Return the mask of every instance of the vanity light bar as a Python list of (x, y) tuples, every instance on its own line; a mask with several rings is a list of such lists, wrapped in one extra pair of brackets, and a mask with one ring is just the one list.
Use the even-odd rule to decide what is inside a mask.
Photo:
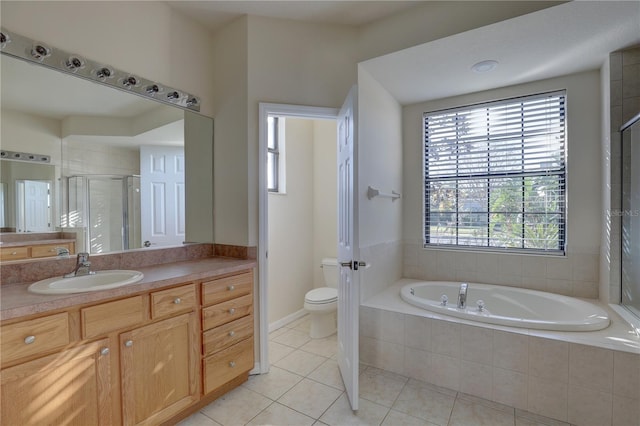
[(167, 104), (198, 112), (200, 111), (200, 99), (186, 92), (145, 79), (124, 71), (52, 47), (44, 43), (33, 40), (8, 31), (0, 27), (0, 52), (28, 62), (38, 63), (55, 70), (74, 75), (131, 93)]
[(21, 161), (43, 163), (50, 163), (51, 161), (50, 156), (46, 155), (18, 152), (4, 150), (0, 150), (0, 159), (7, 159)]

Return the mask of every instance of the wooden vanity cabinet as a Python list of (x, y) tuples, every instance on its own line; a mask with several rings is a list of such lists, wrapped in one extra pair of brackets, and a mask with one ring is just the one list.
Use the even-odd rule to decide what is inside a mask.
[(247, 376), (249, 371), (254, 368), (253, 328), (253, 301), (252, 297), (253, 281), (253, 275), (252, 270), (244, 273), (219, 278), (202, 283), (202, 294), (203, 306), (202, 313), (203, 335), (203, 388), (205, 395), (218, 389), (227, 383), (240, 377)]
[(114, 424), (112, 417), (112, 404), (111, 373), (110, 369), (112, 353), (108, 339), (102, 339), (4, 369), (0, 373), (1, 391), (1, 410), (0, 425), (41, 425), (45, 424), (58, 425), (96, 425), (105, 426)]
[(0, 425), (17, 425), (64, 424), (69, 425), (147, 425), (172, 424), (246, 380), (254, 364), (253, 333), (253, 272), (249, 270), (215, 279), (188, 283), (157, 291), (151, 291), (101, 303), (75, 307), (63, 312), (12, 321), (1, 326), (2, 344), (1, 396)]
[(17, 260), (33, 258), (54, 257), (58, 255), (58, 249), (67, 249), (71, 255), (75, 253), (75, 243), (71, 242), (63, 242), (65, 243), (53, 244), (36, 244), (38, 243), (17, 246), (0, 248), (0, 259), (4, 261)]
[(120, 368), (122, 388), (122, 412), (125, 425), (136, 425), (157, 424), (170, 418), (199, 400), (198, 372), (199, 354), (196, 331), (196, 313), (187, 313), (120, 334)]

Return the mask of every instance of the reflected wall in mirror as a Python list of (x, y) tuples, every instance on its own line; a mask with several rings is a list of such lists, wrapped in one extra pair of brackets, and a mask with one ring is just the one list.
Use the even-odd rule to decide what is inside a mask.
[[(157, 102), (9, 56), (1, 55), (2, 100), (1, 150), (46, 154), (51, 160), (50, 165), (24, 163), (7, 160), (2, 160), (3, 214), (3, 231), (29, 232), (28, 227), (19, 225), (20, 206), (19, 181), (50, 181), (49, 230), (77, 232), (77, 251), (104, 253), (129, 249), (175, 245), (185, 242), (213, 242), (212, 183), (213, 124), (211, 119), (190, 111)], [(190, 161), (198, 161), (199, 173), (212, 177), (189, 188), (185, 184)], [(186, 222), (191, 217), (190, 210), (208, 207), (211, 220), (190, 228)], [(190, 140), (185, 140), (185, 126), (193, 126), (194, 122), (199, 131), (187, 131)], [(186, 206), (191, 200), (199, 204), (191, 209)], [(190, 154), (185, 159), (185, 144)], [(199, 229), (190, 234), (187, 229)], [(18, 175), (12, 169), (21, 169)]]

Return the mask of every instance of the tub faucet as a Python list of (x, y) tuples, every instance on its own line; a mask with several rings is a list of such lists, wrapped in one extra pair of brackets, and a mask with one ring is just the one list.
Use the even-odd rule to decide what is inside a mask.
[(64, 275), (65, 278), (69, 278), (77, 276), (89, 275), (93, 275), (96, 273), (90, 270), (91, 262), (87, 259), (89, 259), (89, 253), (84, 252), (77, 254), (77, 261), (75, 269), (71, 272)]
[(458, 299), (457, 308), (462, 309), (466, 308), (466, 303), (468, 287), (468, 283), (461, 283), (459, 291)]

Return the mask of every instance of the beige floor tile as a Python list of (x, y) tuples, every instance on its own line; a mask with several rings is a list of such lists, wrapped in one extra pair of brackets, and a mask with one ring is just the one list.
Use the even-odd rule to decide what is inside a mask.
[(273, 364), (280, 360), (294, 351), (295, 351), (295, 348), (274, 342), (270, 341), (268, 345), (269, 347), (269, 363)]
[(278, 403), (274, 402), (248, 423), (248, 426), (268, 425), (289, 426), (310, 426), (314, 424), (314, 419), (289, 408)]
[(516, 420), (516, 426), (528, 426), (532, 425), (536, 426), (540, 425), (549, 426), (570, 426), (569, 423), (553, 419), (540, 415), (529, 412), (524, 410), (517, 409), (515, 410)]
[(409, 381), (405, 386), (398, 397), (392, 408), (403, 413), (429, 421), (438, 425), (446, 426), (449, 420), (453, 406), (454, 406), (455, 396), (448, 394), (444, 394), (436, 391), (430, 386), (426, 386), (416, 381)]
[(244, 425), (273, 402), (273, 401), (255, 392), (244, 387), (240, 386), (221, 397), (201, 410), (204, 414), (224, 426)]
[(305, 316), (295, 321), (288, 325), (289, 328), (304, 332), (308, 334), (310, 330), (310, 319), (309, 315), (305, 315)]
[(303, 377), (275, 366), (271, 366), (270, 371), (265, 374), (250, 376), (248, 381), (243, 386), (275, 401), (303, 379)]
[(297, 350), (277, 361), (274, 365), (299, 375), (306, 376), (327, 360), (327, 358), (299, 350)]
[(333, 356), (337, 353), (337, 335), (335, 334), (326, 338), (318, 339), (312, 339), (299, 348), (308, 352), (323, 356), (329, 358)]
[(455, 402), (450, 419), (449, 426), (513, 426), (515, 421), (514, 414), (493, 408), (486, 405), (459, 398)]
[(346, 393), (343, 393), (338, 399), (322, 416), (319, 420), (331, 426), (369, 425), (380, 425), (383, 421), (389, 410), (388, 408), (363, 399), (359, 399), (359, 408), (356, 414), (351, 409)]
[(219, 426), (221, 425), (210, 418), (200, 412), (193, 413), (194, 414), (178, 423), (178, 426)]
[(381, 426), (429, 426), (434, 424), (418, 418), (410, 416), (410, 415), (393, 410), (390, 410), (383, 422)]
[(330, 358), (318, 367), (311, 373), (307, 377), (314, 380), (319, 382), (333, 387), (340, 390), (344, 390), (345, 389), (339, 369), (337, 361)]
[(503, 411), (510, 414), (515, 415), (515, 409), (510, 406), (492, 401), (479, 397), (459, 392), (456, 399), (462, 399), (469, 402), (483, 405), (496, 410)]
[(282, 396), (277, 402), (313, 418), (318, 419), (336, 400), (343, 393), (336, 389), (309, 379), (304, 379)]
[(269, 340), (273, 340), (275, 338), (288, 331), (289, 329), (285, 327), (282, 327), (269, 333)]
[(370, 368), (361, 374), (359, 379), (360, 397), (385, 406), (391, 407), (402, 390), (408, 379), (405, 377), (374, 368)]
[(283, 333), (272, 339), (272, 341), (278, 343), (292, 347), (298, 348), (302, 346), (311, 340), (308, 333), (293, 329), (289, 329)]

